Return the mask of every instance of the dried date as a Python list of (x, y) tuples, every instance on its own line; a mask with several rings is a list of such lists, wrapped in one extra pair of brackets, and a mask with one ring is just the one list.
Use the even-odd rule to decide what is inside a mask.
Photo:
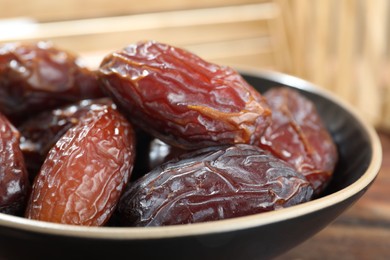
[(22, 213), (26, 204), (26, 201), (29, 194), (30, 186), (22, 152), (19, 147), (19, 142), (20, 134), (17, 130), (8, 120), (5, 116), (0, 114), (0, 212), (14, 215), (18, 215)]
[(43, 112), (24, 121), (18, 128), (22, 136), (20, 140), (20, 146), (24, 156), (26, 164), (31, 180), (33, 180), (41, 167), (49, 151), (68, 129), (78, 124), (80, 120), (89, 110), (94, 109), (101, 108), (105, 106), (115, 106), (110, 98), (102, 98), (101, 99), (91, 100), (83, 100), (76, 103), (52, 110)]
[(110, 217), (130, 176), (133, 167), (135, 143), (133, 129), (126, 119), (115, 109), (110, 106), (103, 107), (93, 107), (80, 121), (77, 125), (71, 128), (63, 135), (49, 152), (47, 158), (35, 180), (25, 215), (28, 218), (58, 223), (91, 226), (100, 226), (105, 224)]
[(213, 145), (243, 143), (251, 143), (258, 139), (269, 123), (271, 112), (263, 97), (234, 70), (230, 68), (210, 63), (183, 49), (152, 41), (130, 45), (105, 57), (100, 66), (98, 73), (102, 87), (124, 111), (133, 123), (154, 136), (169, 144), (186, 149), (193, 149)]
[(313, 187), (316, 195), (319, 195), (325, 188), (329, 182), (333, 173), (338, 157), (337, 148), (331, 136), (325, 127), (317, 111), (315, 106), (312, 102), (296, 91), (288, 88), (276, 88), (276, 87), (264, 93), (272, 110), (272, 122), (263, 135), (260, 140), (260, 147), (270, 151), (276, 156), (288, 162), (293, 166), (309, 180)]
[(8, 117), (11, 122), (18, 124), (30, 116), (44, 110), (53, 108), (87, 98), (95, 98), (104, 96), (98, 85), (96, 73), (91, 71), (82, 65), (81, 59), (74, 54), (56, 47), (49, 42), (37, 42), (35, 43), (10, 43), (0, 46), (0, 111)]
[(153, 226), (183, 224), (210, 221), (231, 218), (269, 211), (290, 206), (310, 200), (313, 191), (309, 182), (290, 165), (258, 147), (244, 144), (239, 144), (231, 146), (221, 146), (201, 149), (191, 153), (183, 155), (177, 159), (163, 164), (135, 182), (130, 184), (121, 199), (117, 209), (117, 216), (123, 225), (136, 226)]

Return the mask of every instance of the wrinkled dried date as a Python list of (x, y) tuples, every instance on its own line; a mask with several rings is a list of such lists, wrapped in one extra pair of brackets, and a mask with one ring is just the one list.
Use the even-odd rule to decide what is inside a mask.
[(310, 200), (313, 191), (309, 182), (290, 165), (255, 146), (242, 144), (232, 146), (214, 147), (202, 149), (195, 152), (184, 155), (177, 160), (170, 161), (158, 167), (140, 179), (128, 186), (118, 206), (117, 215), (123, 225), (138, 226), (153, 226), (183, 224), (210, 221), (235, 217), (258, 213), (290, 206)]
[(49, 152), (48, 156), (35, 180), (26, 212), (27, 218), (67, 224), (98, 226), (105, 224), (111, 215), (125, 186), (130, 178), (134, 157), (134, 134), (131, 126), (121, 114), (110, 106), (100, 107), (94, 107), (82, 118), (78, 124), (67, 131)]
[(29, 191), (30, 187), (28, 179), (28, 175), (26, 170), (22, 152), (19, 147), (19, 141), (20, 135), (16, 128), (10, 123), (6, 117), (0, 114), (0, 212), (15, 215), (21, 214), (24, 209)]
[(29, 116), (45, 110), (74, 102), (82, 99), (91, 98), (102, 97), (103, 95), (97, 83), (97, 79), (96, 74), (81, 65), (80, 59), (70, 52), (56, 48), (49, 42), (39, 42), (35, 43), (10, 43), (0, 46), (0, 111), (6, 115), (12, 123), (18, 124)]
[(21, 124), (18, 128), (22, 136), (20, 142), (20, 146), (23, 153), (31, 181), (32, 180), (41, 167), (49, 151), (67, 130), (78, 124), (81, 118), (93, 107), (96, 109), (102, 106), (115, 106), (110, 98), (103, 98), (102, 99), (90, 100), (85, 100), (53, 110), (43, 112), (29, 119)]
[(213, 145), (243, 143), (251, 143), (258, 139), (268, 125), (271, 113), (263, 97), (238, 74), (235, 70), (207, 62), (195, 55), (182, 49), (156, 42), (151, 41), (130, 45), (121, 50), (108, 55), (101, 63), (98, 74), (103, 87), (128, 116), (129, 120), (154, 136), (169, 144), (187, 149), (193, 149)]
[(330, 181), (338, 157), (337, 150), (332, 138), (323, 123), (317, 111), (315, 106), (312, 102), (296, 91), (288, 88), (273, 88), (264, 94), (272, 110), (272, 123), (260, 140), (260, 146), (264, 149), (268, 150), (278, 157), (286, 161), (292, 165), (309, 180), (313, 187), (316, 195), (320, 194)]

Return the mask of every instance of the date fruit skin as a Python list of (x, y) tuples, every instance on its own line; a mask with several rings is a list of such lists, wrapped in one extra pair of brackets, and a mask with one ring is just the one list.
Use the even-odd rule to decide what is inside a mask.
[(68, 129), (78, 124), (80, 120), (92, 107), (96, 109), (103, 106), (109, 106), (116, 107), (110, 98), (102, 98), (100, 99), (90, 99), (84, 100), (59, 108), (43, 112), (30, 118), (17, 127), (22, 136), (20, 140), (20, 147), (23, 153), (31, 182), (35, 177), (35, 176), (39, 171), (49, 151)]
[(290, 206), (310, 200), (313, 190), (308, 181), (292, 167), (285, 162), (256, 146), (244, 144), (238, 144), (230, 146), (220, 146), (205, 148), (180, 156), (177, 160), (173, 160), (163, 164), (128, 186), (118, 205), (116, 215), (122, 225), (131, 226), (159, 226), (205, 222), (242, 216), (274, 210)]
[(0, 112), (7, 116), (10, 121), (16, 125), (32, 115), (50, 108), (54, 108), (83, 99), (103, 97), (104, 95), (98, 85), (96, 73), (83, 66), (80, 57), (68, 51), (60, 49), (55, 46), (50, 42), (39, 41), (32, 43), (17, 43), (19, 42), (8, 43), (0, 46)]
[(286, 161), (296, 168), (298, 172), (302, 173), (311, 183), (317, 196), (321, 194), (328, 184), (333, 174), (334, 169), (338, 159), (338, 155), (337, 148), (330, 134), (324, 125), (313, 103), (297, 91), (284, 87), (276, 87), (264, 93), (273, 112), (272, 117), (272, 122), (263, 135), (260, 140), (260, 147), (271, 152), (276, 156)]
[(13, 215), (18, 215), (22, 214), (25, 208), (30, 189), (30, 185), (27, 172), (24, 161), (23, 155), (19, 147), (19, 142), (20, 134), (4, 115), (0, 114), (0, 212)]
[(251, 143), (258, 139), (269, 124), (271, 113), (266, 102), (262, 96), (240, 76), (238, 72), (230, 68), (210, 63), (183, 49), (154, 41), (147, 41), (130, 45), (106, 56), (102, 62), (98, 71), (98, 76), (102, 87), (124, 111), (133, 123), (166, 143), (185, 149), (194, 149), (215, 145), (241, 143)]
[(104, 109), (100, 107), (92, 108), (80, 121), (77, 125), (69, 129), (58, 141), (50, 151), (40, 171), (35, 180), (25, 215), (27, 218), (57, 223), (90, 226), (102, 226), (109, 220), (130, 177), (134, 161), (135, 140), (132, 126), (118, 111), (107, 105)]

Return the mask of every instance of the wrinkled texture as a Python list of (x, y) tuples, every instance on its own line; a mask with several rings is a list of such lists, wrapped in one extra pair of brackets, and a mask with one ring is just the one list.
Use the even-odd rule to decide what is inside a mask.
[(30, 116), (35, 114), (41, 111), (67, 104), (83, 99), (90, 98), (102, 97), (103, 95), (98, 85), (96, 74), (83, 66), (79, 57), (67, 51), (59, 49), (54, 46), (49, 42), (37, 42), (35, 43), (9, 43), (0, 46), (0, 112), (7, 116), (12, 123), (18, 124)]
[(19, 215), (24, 209), (30, 188), (28, 177), (22, 153), (19, 147), (19, 142), (20, 134), (14, 126), (10, 123), (6, 117), (0, 114), (0, 212), (15, 215)]
[(103, 99), (87, 100), (83, 100), (76, 103), (52, 110), (46, 111), (32, 117), (21, 124), (18, 128), (22, 136), (20, 142), (20, 146), (24, 156), (26, 164), (31, 180), (33, 179), (41, 167), (49, 151), (67, 130), (78, 124), (80, 120), (92, 107), (96, 109), (100, 106), (115, 106), (109, 98), (101, 98)]
[(243, 144), (239, 144), (232, 146), (214, 147), (202, 149), (182, 156), (178, 160), (173, 160), (162, 165), (128, 186), (119, 203), (117, 213), (122, 224), (132, 226), (153, 226), (183, 224), (218, 220), (248, 215), (287, 207), (307, 201), (311, 198), (313, 191), (308, 181), (290, 165), (255, 146)]
[(106, 91), (123, 110), (133, 123), (166, 143), (186, 149), (192, 149), (214, 145), (241, 143), (251, 143), (258, 139), (268, 125), (271, 113), (263, 97), (251, 86), (233, 69), (210, 63), (187, 51), (164, 44), (151, 41), (130, 45), (105, 57), (100, 66), (98, 73), (102, 88)]
[(270, 151), (275, 155), (291, 164), (293, 166), (309, 180), (313, 187), (316, 195), (320, 194), (328, 184), (333, 173), (338, 156), (336, 147), (331, 136), (325, 127), (317, 111), (315, 106), (312, 102), (296, 91), (288, 88), (276, 88), (276, 87), (264, 93), (272, 110), (272, 123), (260, 140), (260, 147)]
[(123, 116), (110, 106), (106, 106), (103, 110), (101, 107), (92, 108), (84, 117), (80, 119), (80, 123), (68, 130), (49, 152), (48, 156), (35, 180), (25, 216), (32, 219), (68, 224), (91, 226), (100, 226), (105, 224), (110, 217), (119, 199), (122, 192), (130, 177), (133, 165), (135, 144), (134, 134), (131, 126)]

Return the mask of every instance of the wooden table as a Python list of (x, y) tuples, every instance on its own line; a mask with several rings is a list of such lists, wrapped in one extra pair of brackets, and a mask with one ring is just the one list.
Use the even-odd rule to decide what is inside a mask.
[(374, 183), (358, 202), (340, 216), (330, 225), (310, 239), (302, 244), (283, 255), (277, 258), (277, 260), (306, 259), (319, 259), (324, 260), (328, 259), (347, 260), (384, 260), (390, 259), (390, 133), (379, 133), (383, 149), (383, 160), (380, 172)]

